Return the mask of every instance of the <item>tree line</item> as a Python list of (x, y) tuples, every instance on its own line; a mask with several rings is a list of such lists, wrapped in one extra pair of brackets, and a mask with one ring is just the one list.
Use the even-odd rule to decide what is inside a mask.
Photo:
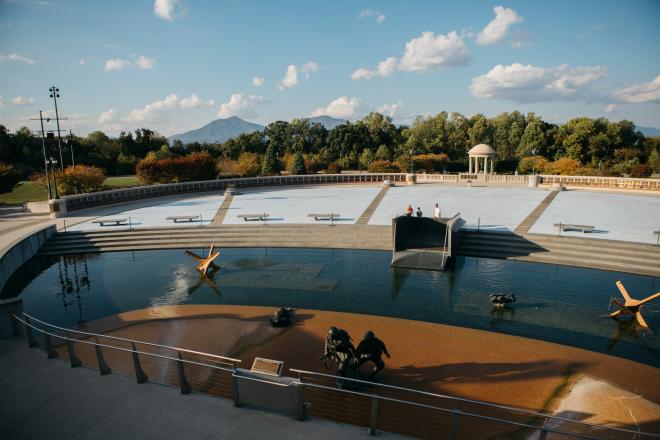
[[(467, 171), (467, 151), (476, 144), (487, 143), (496, 150), (496, 171), (502, 173), (527, 170), (531, 162), (539, 161), (540, 166), (569, 160), (571, 172), (605, 175), (630, 175), (648, 176), (660, 168), (660, 137), (645, 137), (629, 120), (613, 121), (583, 117), (572, 119), (561, 125), (549, 123), (533, 113), (524, 114), (514, 111), (489, 118), (479, 113), (469, 118), (459, 113), (441, 112), (434, 116), (417, 118), (410, 126), (396, 126), (389, 117), (374, 112), (357, 121), (343, 123), (329, 130), (320, 124), (301, 119), (272, 122), (261, 131), (240, 135), (222, 143), (182, 145), (178, 140), (169, 145), (166, 138), (151, 129), (143, 128), (111, 138), (99, 130), (84, 137), (72, 136), (63, 138), (64, 162), (69, 166), (72, 147), (76, 163), (100, 167), (108, 175), (134, 174), (139, 162), (169, 159), (202, 152), (214, 159), (217, 173), (227, 176), (242, 176), (278, 173), (283, 170), (311, 172), (363, 169), (408, 171), (412, 154), (416, 169), (439, 172)], [(44, 169), (41, 136), (24, 127), (11, 133), (0, 124), (0, 162), (10, 165), (23, 176)], [(56, 136), (46, 139), (47, 155), (59, 158)]]

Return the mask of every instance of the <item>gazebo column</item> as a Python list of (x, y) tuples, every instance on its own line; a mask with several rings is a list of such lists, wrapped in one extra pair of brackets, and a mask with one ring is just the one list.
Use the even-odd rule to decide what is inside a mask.
[(487, 174), (488, 172), (488, 158), (486, 155), (484, 158), (484, 174)]
[(494, 161), (495, 160), (491, 159), (491, 169), (490, 173), (493, 174), (494, 174)]
[(478, 174), (479, 172), (479, 157), (477, 157), (479, 156), (475, 157), (475, 173)]
[(473, 164), (472, 166), (473, 157), (471, 156), (469, 156), (469, 173), (472, 174), (473, 170)]

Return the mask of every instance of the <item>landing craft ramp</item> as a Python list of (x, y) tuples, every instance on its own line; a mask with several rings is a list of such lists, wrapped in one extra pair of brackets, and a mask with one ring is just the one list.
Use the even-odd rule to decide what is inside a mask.
[(457, 248), (458, 236), (457, 232), (463, 223), (459, 213), (452, 217), (438, 219), (426, 217), (400, 216), (392, 219), (393, 249), (392, 267), (415, 269), (434, 270), (442, 271), (450, 258), (455, 255), (455, 249)]

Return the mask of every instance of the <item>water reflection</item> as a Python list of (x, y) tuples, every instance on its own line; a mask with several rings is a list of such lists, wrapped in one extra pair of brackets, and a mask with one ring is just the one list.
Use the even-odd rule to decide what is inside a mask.
[[(317, 249), (233, 249), (226, 248), (218, 260), (221, 270), (203, 277), (195, 270), (195, 264), (179, 250), (111, 253), (105, 254), (32, 260), (13, 275), (2, 297), (15, 296), (22, 292), (25, 311), (56, 324), (70, 326), (124, 311), (167, 305), (188, 304), (226, 304), (277, 307), (281, 306), (378, 315), (468, 327), (539, 339), (612, 354), (660, 366), (660, 340), (657, 336), (641, 335), (636, 327), (599, 317), (606, 313), (610, 298), (618, 293), (614, 282), (620, 278), (637, 297), (659, 290), (660, 280), (652, 277), (532, 263), (459, 257), (446, 273), (390, 268), (391, 252)], [(518, 301), (510, 308), (493, 308), (488, 295), (493, 292), (514, 293)], [(643, 310), (648, 323), (655, 330), (660, 328), (660, 308), (650, 304)]]

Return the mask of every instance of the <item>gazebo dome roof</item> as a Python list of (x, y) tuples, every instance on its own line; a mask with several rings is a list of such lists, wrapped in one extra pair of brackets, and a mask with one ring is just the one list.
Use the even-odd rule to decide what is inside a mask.
[(481, 155), (494, 156), (496, 153), (494, 149), (488, 145), (486, 144), (478, 144), (469, 150), (468, 154), (471, 155)]

